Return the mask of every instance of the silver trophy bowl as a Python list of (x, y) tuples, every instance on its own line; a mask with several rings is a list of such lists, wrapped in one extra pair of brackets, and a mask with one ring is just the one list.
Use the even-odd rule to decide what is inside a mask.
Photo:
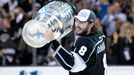
[(48, 29), (52, 29), (52, 30), (54, 34), (54, 38), (58, 40), (59, 40), (63, 37), (65, 36), (72, 31), (72, 27), (74, 22), (74, 10), (73, 10), (71, 5), (65, 2), (59, 1), (53, 1), (47, 4), (39, 10), (34, 14), (32, 19), (26, 23), (25, 24), (22, 31), (22, 37), (26, 44), (27, 44), (32, 47), (37, 48), (41, 47), (47, 44), (48, 43), (49, 43), (46, 39), (44, 33), (45, 35), (45, 31), (46, 33)]

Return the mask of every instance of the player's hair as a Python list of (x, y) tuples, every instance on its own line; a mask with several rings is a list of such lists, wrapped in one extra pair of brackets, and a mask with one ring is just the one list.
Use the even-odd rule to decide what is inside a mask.
[(91, 30), (90, 34), (94, 34), (98, 32), (99, 31), (96, 27), (95, 24), (91, 29)]

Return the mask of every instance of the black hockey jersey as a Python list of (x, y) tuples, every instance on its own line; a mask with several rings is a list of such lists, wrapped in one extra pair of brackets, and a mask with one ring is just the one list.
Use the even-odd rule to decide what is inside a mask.
[(106, 66), (106, 61), (105, 44), (105, 36), (100, 32), (95, 33), (97, 34), (93, 34), (82, 36), (80, 36), (76, 41), (74, 45), (74, 46), (71, 51), (69, 51), (62, 47), (62, 45), (60, 45), (58, 41), (54, 40), (53, 42), (52, 40), (53, 47), (51, 48), (53, 48), (55, 52), (54, 51), (54, 55), (59, 62), (65, 69), (69, 71), (69, 75), (105, 75), (105, 69), (107, 65)]

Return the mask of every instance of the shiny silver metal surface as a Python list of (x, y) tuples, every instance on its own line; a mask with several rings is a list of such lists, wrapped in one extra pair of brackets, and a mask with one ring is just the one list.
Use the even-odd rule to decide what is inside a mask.
[(48, 29), (52, 29), (52, 30), (54, 33), (55, 40), (56, 39), (58, 40), (65, 36), (72, 31), (72, 26), (74, 22), (73, 23), (74, 19), (74, 12), (72, 8), (68, 3), (60, 1), (53, 1), (47, 4), (39, 10), (34, 14), (32, 20), (28, 21), (24, 26), (24, 27), (22, 31), (22, 36), (25, 42), (26, 43), (30, 46), (36, 48), (42, 47), (43, 46), (47, 44), (48, 42), (45, 37), (45, 33)]

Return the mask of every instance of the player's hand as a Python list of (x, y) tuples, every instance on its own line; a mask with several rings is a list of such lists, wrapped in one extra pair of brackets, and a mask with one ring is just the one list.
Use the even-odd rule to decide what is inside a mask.
[(55, 38), (54, 39), (54, 34), (52, 30), (50, 29), (48, 29), (46, 33), (45, 31), (45, 37), (48, 42), (48, 43), (54, 40)]

